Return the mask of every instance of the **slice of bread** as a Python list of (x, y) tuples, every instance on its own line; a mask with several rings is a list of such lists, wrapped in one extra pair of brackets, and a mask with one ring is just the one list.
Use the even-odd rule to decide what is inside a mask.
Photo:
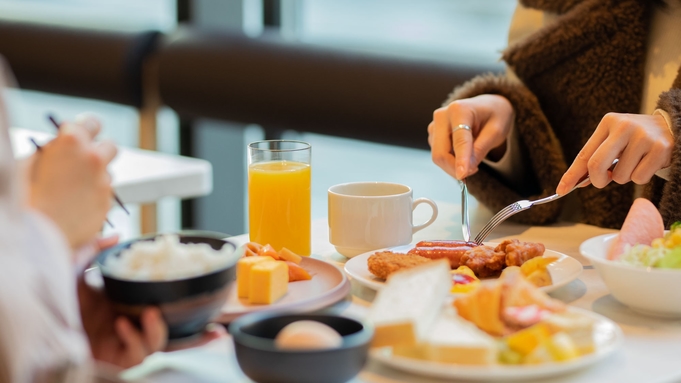
[(407, 348), (423, 341), (435, 319), (441, 310), (446, 299), (451, 285), (450, 266), (446, 260), (439, 260), (392, 274), (388, 279), (385, 287), (379, 291), (372, 305), (368, 318), (375, 325), (375, 333), (372, 346), (377, 347), (391, 346), (396, 347), (402, 346)]
[(469, 365), (490, 365), (496, 362), (497, 356), (497, 344), (493, 338), (477, 328), (473, 324), (458, 317), (451, 307), (440, 314), (431, 328), (426, 338), (423, 353), (426, 359), (436, 362)]

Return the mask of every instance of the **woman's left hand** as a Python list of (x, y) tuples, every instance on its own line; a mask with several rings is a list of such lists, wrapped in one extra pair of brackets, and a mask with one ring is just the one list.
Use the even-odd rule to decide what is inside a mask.
[(136, 328), (127, 318), (116, 315), (112, 304), (106, 297), (103, 292), (92, 288), (81, 278), (78, 284), (78, 294), (83, 325), (89, 341), (92, 354), (96, 360), (106, 362), (122, 368), (128, 368), (141, 363), (149, 354), (165, 349), (167, 336), (167, 328), (161, 316), (160, 309), (153, 307), (145, 308), (141, 316), (141, 329)]
[[(146, 307), (142, 313), (140, 320), (141, 328), (137, 328), (127, 318), (117, 315), (112, 304), (102, 290), (91, 287), (87, 284), (82, 274), (77, 284), (82, 323), (90, 344), (92, 355), (96, 360), (109, 363), (122, 368), (128, 368), (139, 364), (148, 356), (157, 351), (173, 351), (200, 346), (217, 339), (226, 336), (226, 330), (220, 325), (208, 325), (200, 337), (181, 342), (176, 341), (170, 346), (167, 342), (168, 328), (162, 317), (160, 310), (155, 307)], [(97, 239), (91, 247), (101, 251), (115, 245), (118, 241), (118, 236)]]
[[(83, 274), (78, 279), (77, 290), (83, 327), (89, 340), (92, 355), (96, 360), (109, 363), (122, 368), (128, 368), (140, 363), (148, 356), (155, 352), (164, 350), (167, 343), (167, 327), (158, 308), (154, 307), (146, 307), (141, 315), (141, 329), (136, 328), (129, 319), (116, 314), (113, 305), (107, 298), (102, 290), (95, 289), (87, 284)], [(115, 245), (118, 240), (118, 236), (98, 239), (93, 247), (102, 250)]]
[[(632, 181), (638, 184), (646, 184), (658, 170), (670, 166), (674, 139), (664, 118), (660, 115), (651, 115), (608, 113), (603, 118), (592, 135), (562, 178), (555, 192), (562, 195), (570, 191), (585, 174), (589, 174), (591, 184), (599, 188), (603, 188), (612, 181), (622, 184)], [(616, 158), (619, 162), (612, 172), (608, 170)]]

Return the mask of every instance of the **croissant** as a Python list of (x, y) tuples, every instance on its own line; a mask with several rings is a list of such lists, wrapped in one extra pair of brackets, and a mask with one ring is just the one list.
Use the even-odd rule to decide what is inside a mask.
[(477, 327), (491, 335), (498, 336), (502, 336), (507, 332), (504, 324), (501, 320), (500, 310), (501, 308), (501, 284), (497, 284), (491, 285), (483, 285), (477, 288), (474, 292), (470, 293), (463, 297), (454, 300), (454, 305), (456, 308), (459, 316), (475, 324)]
[(456, 299), (453, 304), (457, 310), (459, 316), (473, 323), (482, 330), (493, 336), (505, 336), (527, 325), (519, 323), (513, 316), (507, 314), (509, 308), (536, 306), (540, 309), (555, 313), (565, 311), (565, 305), (561, 302), (551, 298), (525, 279), (520, 273), (515, 272), (503, 273), (495, 283), (481, 286), (474, 291), (461, 298)]

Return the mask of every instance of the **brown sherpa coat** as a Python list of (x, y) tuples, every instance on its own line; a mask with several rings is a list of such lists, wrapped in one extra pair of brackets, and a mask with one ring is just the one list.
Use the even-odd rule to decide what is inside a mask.
[[(469, 178), (468, 186), (473, 194), (484, 204), (496, 211), (519, 199), (544, 197), (553, 194), (562, 175), (591, 135), (602, 118), (608, 112), (639, 113), (642, 98), (647, 36), (653, 0), (521, 0), (525, 6), (560, 14), (555, 21), (504, 52), (503, 58), (523, 83), (513, 82), (502, 75), (486, 75), (475, 78), (455, 90), (445, 103), (482, 94), (497, 94), (507, 97), (514, 107), (516, 114), (515, 127), (519, 135), (521, 148), (528, 156), (528, 168), (533, 171), (534, 181), (522, 190), (513, 190), (489, 167), (481, 166), (480, 171)], [(666, 225), (681, 220), (681, 77), (677, 76), (672, 89), (660, 95), (658, 106), (671, 114), (676, 143), (673, 155), (670, 181), (665, 181), (655, 176), (646, 189), (647, 195), (659, 208)], [(604, 189), (589, 187), (576, 191), (581, 202), (583, 223), (619, 229), (633, 201), (634, 184), (619, 185), (613, 182)], [(514, 217), (516, 221), (531, 224), (545, 224), (557, 221), (564, 203), (560, 200), (549, 204), (539, 205)]]

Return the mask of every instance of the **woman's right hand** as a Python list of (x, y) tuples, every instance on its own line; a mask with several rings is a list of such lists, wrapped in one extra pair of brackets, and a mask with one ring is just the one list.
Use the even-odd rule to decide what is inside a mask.
[(100, 230), (110, 206), (112, 195), (111, 178), (107, 171), (107, 166), (116, 155), (116, 147), (110, 142), (93, 142), (96, 132), (84, 123), (63, 124), (57, 137), (42, 147), (31, 165), (29, 202), (30, 206), (48, 216), (62, 231), (74, 250), (92, 240)]
[[(505, 152), (506, 146), (506, 140), (510, 132), (514, 118), (514, 111), (510, 102), (505, 97), (498, 95), (487, 94), (455, 101), (444, 107), (435, 110), (433, 120), (428, 126), (429, 140), (433, 162), (450, 175), (460, 180), (465, 178), (477, 172), (479, 163), (489, 155), (491, 160), (499, 160)], [(461, 124), (469, 126), (471, 131), (464, 129), (452, 130)]]

